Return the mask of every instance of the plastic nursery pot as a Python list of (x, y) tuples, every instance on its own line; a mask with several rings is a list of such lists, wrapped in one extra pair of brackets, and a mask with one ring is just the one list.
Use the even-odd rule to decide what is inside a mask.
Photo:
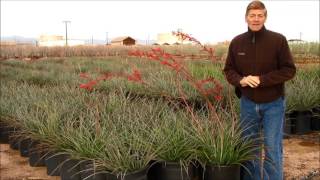
[(14, 135), (10, 135), (9, 138), (9, 140), (10, 148), (15, 150), (19, 150), (20, 142), (18, 137)]
[(161, 170), (161, 163), (160, 163), (155, 160), (151, 160), (149, 163), (150, 167), (149, 165), (149, 169), (147, 175), (148, 180), (158, 180), (159, 178), (159, 174), (162, 172), (158, 172)]
[(127, 174), (123, 177), (118, 176), (118, 177), (115, 175), (110, 173), (106, 173), (106, 175), (105, 175), (107, 180), (148, 180), (147, 176), (148, 170), (149, 167), (148, 167), (144, 168), (144, 169), (133, 172)]
[(93, 161), (89, 160), (87, 160), (80, 163), (80, 177), (81, 179), (92, 180), (106, 180), (106, 174), (104, 172), (100, 172), (95, 170), (94, 167)]
[(240, 180), (240, 167), (239, 165), (221, 166), (211, 165), (207, 165), (204, 170), (204, 180)]
[(62, 164), (69, 156), (68, 154), (64, 154), (60, 152), (51, 152), (47, 154), (45, 158), (45, 163), (47, 167), (47, 174), (51, 176), (60, 176), (60, 171)]
[(62, 164), (60, 171), (61, 180), (81, 180), (80, 173), (80, 168), (79, 163), (80, 165), (80, 160), (76, 159), (67, 159)]
[(157, 176), (156, 180), (190, 180), (195, 179), (197, 172), (196, 174), (197, 169), (191, 164), (186, 168), (182, 166), (181, 165), (180, 163), (176, 162), (159, 162), (159, 165), (156, 165), (155, 168), (157, 168), (156, 172)]
[(295, 134), (305, 134), (311, 131), (311, 119), (312, 113), (309, 111), (296, 111), (292, 113), (290, 119), (291, 117), (292, 127), (292, 133)]
[(43, 149), (38, 148), (38, 144), (39, 145), (41, 144), (37, 141), (34, 141), (30, 144), (29, 149), (29, 165), (33, 167), (36, 167), (45, 166), (45, 157), (47, 153), (48, 152)]
[(285, 120), (283, 128), (283, 138), (289, 138), (290, 134), (292, 134), (292, 123), (290, 118), (290, 114), (285, 114)]
[(320, 106), (318, 107), (316, 107), (312, 109), (313, 114), (311, 120), (311, 130), (316, 131), (320, 131)]
[(28, 157), (29, 155), (29, 146), (32, 142), (32, 139), (30, 138), (25, 138), (27, 139), (22, 139), (20, 142), (19, 147), (20, 151), (20, 155), (23, 157)]
[(11, 134), (14, 129), (15, 128), (9, 127), (4, 123), (2, 122), (0, 126), (0, 142), (6, 144), (10, 143), (9, 142), (9, 136), (11, 136)]

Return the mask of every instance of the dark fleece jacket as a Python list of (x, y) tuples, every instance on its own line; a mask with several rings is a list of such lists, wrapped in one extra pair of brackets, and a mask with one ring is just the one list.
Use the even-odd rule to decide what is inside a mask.
[[(278, 33), (270, 31), (263, 27), (260, 31), (254, 32), (249, 29), (248, 31), (235, 37), (230, 44), (227, 58), (224, 69), (225, 76), (229, 83), (235, 86), (238, 97), (242, 96), (242, 95), (257, 103), (263, 103), (270, 102), (284, 95), (284, 82), (294, 77), (296, 70), (293, 60), (286, 38), (282, 35)], [(259, 76), (260, 78), (260, 84), (257, 88), (245, 87), (241, 87), (240, 81), (243, 77), (248, 75)]]

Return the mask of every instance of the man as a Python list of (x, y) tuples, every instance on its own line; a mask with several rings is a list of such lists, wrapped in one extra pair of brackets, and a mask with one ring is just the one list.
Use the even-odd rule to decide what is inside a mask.
[(281, 34), (267, 30), (264, 25), (267, 17), (267, 11), (263, 3), (259, 1), (252, 1), (247, 7), (245, 18), (248, 25), (248, 31), (235, 37), (231, 42), (224, 70), (225, 75), (228, 82), (235, 86), (237, 96), (241, 97), (240, 104), (240, 120), (243, 127), (243, 136), (254, 138), (262, 137), (265, 155), (265, 159), (262, 164), (261, 151), (256, 151), (255, 154), (259, 159), (246, 164), (246, 171), (244, 171), (243, 179), (258, 179), (283, 180), (282, 153), (282, 136), (285, 110), (284, 89), (284, 82), (294, 77), (296, 70), (286, 38)]

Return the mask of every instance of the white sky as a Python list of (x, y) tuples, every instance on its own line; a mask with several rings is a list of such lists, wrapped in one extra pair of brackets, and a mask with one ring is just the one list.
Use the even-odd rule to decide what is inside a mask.
[[(128, 35), (134, 38), (141, 39), (156, 39), (157, 33), (170, 32), (180, 28), (185, 32), (190, 34), (204, 43), (230, 40), (235, 36), (247, 30), (247, 25), (244, 19), (245, 8), (250, 1), (185, 1), (181, 0), (177, 1), (94, 1), (85, 0), (79, 1), (17, 1), (1, 0), (1, 36), (20, 36), (37, 38), (42, 34), (46, 34), (65, 35), (65, 24), (61, 21), (66, 20), (72, 21), (68, 26), (68, 36), (72, 38), (83, 39), (92, 39), (90, 38), (105, 40), (108, 32), (109, 39), (118, 36)], [(268, 18), (266, 24), (266, 28), (280, 33), (284, 35), (289, 39), (294, 38), (299, 38), (301, 31), (303, 40), (314, 41), (319, 41), (319, 0), (312, 1), (263, 1), (268, 11)]]

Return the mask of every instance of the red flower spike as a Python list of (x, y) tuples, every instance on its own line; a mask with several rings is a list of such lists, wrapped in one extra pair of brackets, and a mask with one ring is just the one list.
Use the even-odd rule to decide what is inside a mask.
[(90, 76), (86, 73), (81, 73), (78, 75), (82, 78), (88, 79), (89, 77)]
[(218, 95), (217, 95), (213, 97), (216, 99), (214, 100), (221, 101), (222, 100), (222, 96)]
[(162, 53), (164, 51), (159, 47), (158, 48), (154, 48), (150, 49), (154, 52), (157, 52)]
[(132, 75), (128, 75), (127, 78), (129, 81), (142, 82), (142, 79), (140, 71), (139, 72), (136, 68), (135, 71), (134, 69)]
[(172, 58), (171, 54), (168, 53), (164, 53), (163, 56), (164, 59), (172, 59)]

